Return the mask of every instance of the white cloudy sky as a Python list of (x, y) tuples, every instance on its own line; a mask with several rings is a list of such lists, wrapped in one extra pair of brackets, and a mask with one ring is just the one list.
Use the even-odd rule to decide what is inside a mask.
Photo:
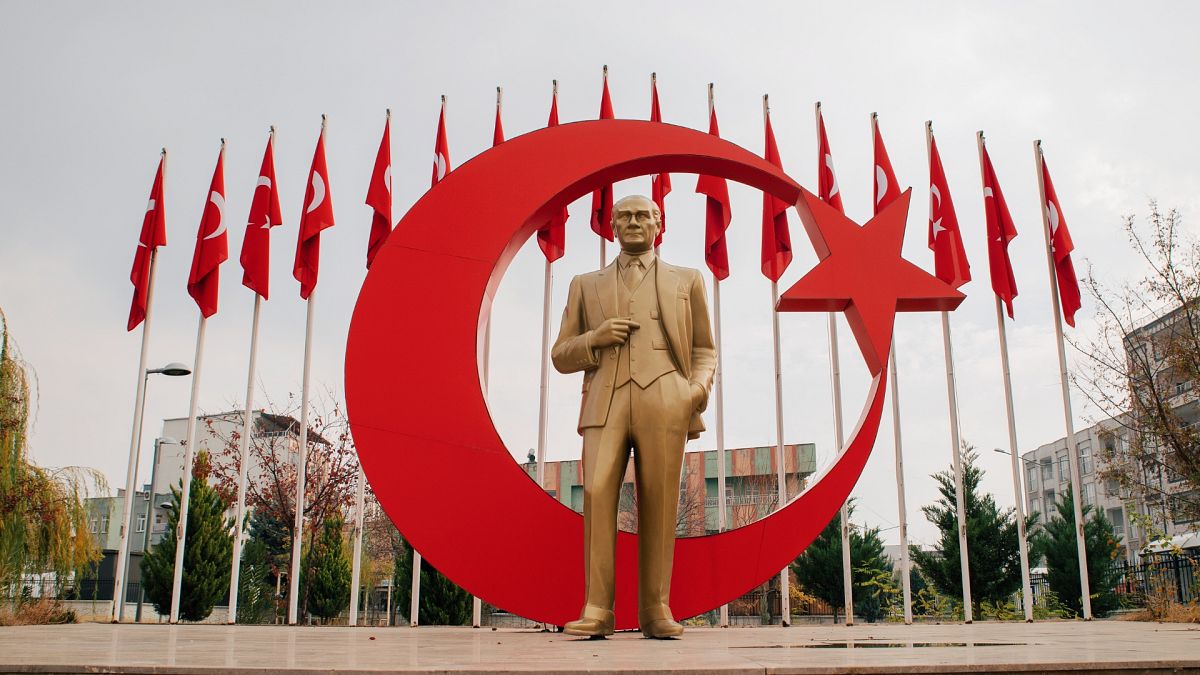
[[(286, 227), (275, 230), (273, 294), (263, 313), (260, 391), (280, 400), (299, 389), (305, 311), (289, 272), (305, 178), (322, 112), (329, 115), (328, 157), (338, 225), (324, 236), (314, 367), (317, 385), (341, 391), (344, 343), (352, 305), (361, 282), (370, 211), (362, 203), (386, 108), (392, 108), (396, 217), (427, 189), (439, 94), (448, 94), (451, 155), (456, 166), (490, 145), (495, 85), (505, 87), (505, 124), (510, 137), (545, 124), (552, 79), (558, 78), (563, 121), (596, 117), (602, 64), (609, 64), (616, 116), (645, 119), (649, 110), (649, 73), (657, 70), (665, 121), (705, 129), (705, 84), (714, 81), (723, 135), (758, 153), (762, 146), (761, 95), (770, 92), (774, 124), (786, 169), (804, 186), (815, 189), (816, 156), (812, 103), (821, 99), (848, 215), (865, 221), (871, 200), (869, 113), (877, 110), (899, 180), (915, 188), (905, 255), (927, 269), (924, 120), (933, 119), (976, 277), (954, 321), (964, 438), (981, 448), (987, 488), (1012, 503), (1007, 458), (990, 450), (1007, 446), (993, 305), (986, 269), (975, 130), (982, 128), (1021, 235), (1010, 248), (1021, 293), (1010, 335), (1020, 446), (1026, 450), (1063, 435), (1063, 426), (1031, 142), (1041, 137), (1078, 250), (1078, 269), (1088, 261), (1113, 283), (1137, 275), (1120, 229), (1122, 214), (1143, 212), (1150, 196), (1182, 210), (1188, 227), (1200, 208), (1193, 112), (1200, 96), (1196, 8), (1182, 3), (623, 3), (356, 3), (352, 9), (321, 3), (209, 3), (202, 12), (154, 3), (59, 4), (5, 1), (0, 26), (3, 155), (0, 172), (0, 301), (21, 350), (37, 371), (39, 388), (32, 452), (41, 464), (88, 464), (123, 484), (140, 335), (123, 331), (130, 297), (129, 266), (160, 146), (171, 149), (167, 196), (169, 244), (160, 258), (150, 365), (192, 359), (197, 311), (184, 290), (195, 233), (221, 136), (227, 138), (227, 214), (245, 218), (269, 124), (278, 126), (277, 163)], [(734, 274), (723, 287), (729, 446), (770, 445), (774, 440), (768, 284), (757, 270), (760, 194), (735, 185), (730, 250)], [(937, 315), (900, 315), (897, 331), (912, 538), (929, 544), (936, 536), (916, 508), (935, 498), (930, 473), (949, 464), (947, 404)], [(495, 310), (492, 405), (500, 431), (519, 458), (535, 444), (542, 259), (531, 241), (507, 272)], [(783, 315), (786, 442), (815, 442), (822, 465), (832, 456), (828, 360), (823, 315)], [(205, 412), (235, 408), (243, 398), (251, 301), (235, 262), (243, 228), (236, 225), (218, 314), (210, 323), (200, 406)], [(667, 205), (672, 225), (662, 255), (674, 263), (702, 267), (702, 203), (691, 176), (678, 175)], [(891, 420), (885, 417), (874, 455), (857, 489), (862, 520), (887, 529), (896, 523)], [(571, 208), (567, 257), (556, 267), (555, 313), (561, 312), (568, 277), (595, 267), (598, 248), (580, 201)], [(576, 458), (577, 376), (552, 376), (551, 459)], [(165, 417), (186, 415), (187, 380), (154, 378), (146, 405), (148, 445)], [(843, 323), (845, 406), (852, 422), (864, 397), (868, 378)], [(782, 282), (789, 285), (815, 262), (793, 214), (798, 256)], [(1084, 304), (1077, 334), (1094, 331), (1093, 310)], [(618, 186), (618, 193), (649, 190), (648, 178)], [(430, 317), (412, 317), (412, 330), (430, 330)], [(714, 447), (709, 433), (693, 449)]]

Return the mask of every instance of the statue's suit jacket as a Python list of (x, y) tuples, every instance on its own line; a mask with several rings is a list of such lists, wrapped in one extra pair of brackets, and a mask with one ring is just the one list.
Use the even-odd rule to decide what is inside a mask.
[[(618, 264), (615, 260), (603, 269), (577, 276), (572, 280), (558, 338), (552, 350), (552, 362), (561, 373), (584, 371), (582, 406), (578, 426), (580, 433), (585, 428), (605, 425), (612, 398), (618, 359), (609, 358), (616, 347), (605, 348), (598, 353), (593, 349), (590, 332), (607, 319), (618, 317), (618, 284), (622, 284)], [(707, 394), (699, 408), (701, 412), (705, 407), (716, 368), (716, 354), (713, 341), (703, 280), (698, 270), (670, 265), (658, 258), (653, 266), (661, 322), (671, 355), (680, 374), (691, 383), (700, 385)], [(698, 411), (694, 411), (689, 422), (688, 438), (697, 438), (704, 427)]]

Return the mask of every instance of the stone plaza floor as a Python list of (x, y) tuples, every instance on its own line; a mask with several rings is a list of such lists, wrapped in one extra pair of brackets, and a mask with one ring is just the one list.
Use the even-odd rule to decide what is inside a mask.
[(189, 625), (178, 626), (89, 624), (0, 628), (0, 672), (53, 673), (339, 673), (393, 670), (451, 673), (532, 671), (547, 673), (653, 671), (703, 673), (911, 673), (1096, 671), (1111, 673), (1200, 672), (1200, 626), (1117, 621), (916, 625), (878, 624), (743, 628), (692, 628), (679, 640), (659, 641), (643, 639), (640, 633), (620, 633), (606, 640), (577, 639), (563, 634), (524, 630), (435, 627), (375, 628)]

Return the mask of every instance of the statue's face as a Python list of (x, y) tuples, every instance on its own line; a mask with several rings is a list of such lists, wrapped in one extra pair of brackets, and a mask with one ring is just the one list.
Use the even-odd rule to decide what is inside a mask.
[(661, 227), (661, 219), (657, 212), (657, 208), (651, 200), (641, 197), (630, 197), (621, 200), (613, 206), (612, 225), (614, 233), (623, 251), (634, 253), (640, 253), (650, 250)]

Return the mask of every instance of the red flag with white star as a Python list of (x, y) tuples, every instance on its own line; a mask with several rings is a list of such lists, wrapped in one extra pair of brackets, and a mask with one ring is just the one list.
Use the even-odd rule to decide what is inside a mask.
[[(565, 252), (565, 224), (568, 218), (568, 212), (565, 206), (559, 215), (552, 217), (548, 223), (537, 231), (537, 242), (547, 261), (552, 263), (563, 256)], [(557, 100), (557, 84), (555, 81), (552, 96), (552, 103), (547, 124), (547, 127), (556, 127), (559, 123)]]
[[(726, 231), (731, 220), (731, 208), (726, 179), (712, 176), (700, 175), (694, 192), (706, 195), (705, 246), (705, 262), (716, 279), (723, 280), (729, 276), (729, 266), (726, 239)], [(710, 112), (709, 134), (719, 138), (720, 134), (714, 106)]]
[(874, 206), (874, 214), (878, 215), (887, 206), (898, 198), (901, 192), (876, 120), (874, 126), (874, 167), (875, 175)]
[(443, 95), (441, 111), (436, 134), (431, 187), (436, 184), (451, 171), (451, 163), (446, 130), (445, 109), (445, 99)]
[[(669, 173), (661, 173), (652, 176), (652, 200), (660, 209), (661, 226), (654, 243), (655, 248), (660, 246), (667, 226), (667, 221), (665, 211), (665, 197), (672, 189)], [(650, 122), (661, 122), (661, 112), (656, 83), (656, 77), (652, 74), (652, 96)]]
[(366, 196), (365, 203), (373, 208), (373, 213), (366, 257), (366, 266), (369, 270), (376, 255), (384, 244), (392, 229), (391, 161), (390, 152), (390, 109), (385, 122), (385, 126)]
[[(767, 192), (763, 192), (761, 262), (762, 273), (772, 281), (778, 281), (792, 260), (792, 249), (787, 219), (788, 204)], [(782, 163), (772, 129), (769, 112), (765, 112), (765, 144), (764, 159), (782, 169)]]
[(817, 107), (818, 135), (819, 148), (818, 153), (818, 196), (824, 201), (835, 208), (840, 212), (844, 213), (842, 201), (834, 167), (830, 148), (819, 103)]
[(981, 142), (981, 164), (990, 274), (993, 291), (1005, 304), (1010, 318), (1014, 317), (1013, 300), (1018, 293), (1008, 251), (1008, 243), (1016, 237), (1017, 233), (986, 148)]
[(165, 220), (165, 206), (163, 198), (163, 181), (165, 161), (165, 149), (156, 173), (148, 200), (130, 277), (134, 289), (129, 316), (127, 322), (127, 331), (131, 331), (145, 320), (149, 300), (151, 259), (157, 248), (166, 245)]
[(207, 318), (215, 314), (218, 308), (219, 278), (219, 267), (228, 257), (228, 236), (224, 213), (225, 203), (223, 168), (224, 144), (222, 144), (197, 234), (197, 240), (187, 286), (188, 293), (196, 302), (203, 316)]
[(1069, 326), (1075, 327), (1074, 317), (1081, 304), (1081, 294), (1070, 254), (1074, 249), (1061, 206), (1049, 174), (1047, 165), (1038, 147), (1041, 159), (1041, 170), (1046, 202), (1044, 206), (1050, 234), (1051, 248), (1054, 260), (1055, 272), (1063, 316)]
[(282, 224), (282, 220), (274, 166), (273, 133), (268, 140), (252, 199), (240, 255), (240, 262), (243, 269), (243, 284), (265, 299), (269, 296), (270, 229)]
[[(611, 224), (613, 201), (613, 191), (612, 184), (608, 184), (594, 191), (592, 197), (590, 224), (593, 231), (610, 242), (614, 240), (614, 236)], [(607, 65), (604, 70), (602, 95), (601, 99), (599, 119), (613, 119), (614, 115), (609, 90), (607, 78)]]
[(298, 240), (293, 271), (294, 278), (300, 282), (300, 295), (302, 299), (308, 299), (317, 284), (319, 267), (320, 232), (334, 225), (334, 215), (331, 201), (331, 193), (324, 149), (324, 124), (314, 154), (299, 227)]
[(971, 280), (969, 264), (965, 252), (953, 202), (935, 141), (930, 131), (929, 136), (930, 168), (930, 208), (928, 238), (928, 246), (934, 253), (936, 276), (956, 289)]

